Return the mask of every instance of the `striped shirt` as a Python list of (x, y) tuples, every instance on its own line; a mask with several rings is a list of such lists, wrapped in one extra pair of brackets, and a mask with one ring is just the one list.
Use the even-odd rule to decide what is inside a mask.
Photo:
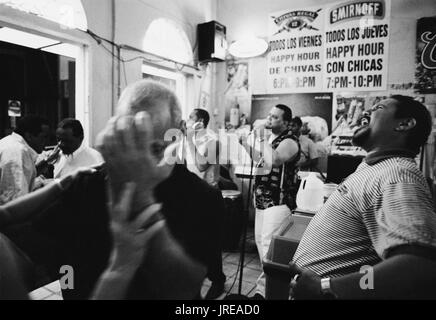
[(314, 217), (305, 232), (293, 259), (298, 266), (311, 270), (323, 277), (327, 276), (334, 277), (356, 272), (364, 265), (374, 265), (380, 262), (386, 257), (390, 250), (401, 245), (410, 244), (436, 248), (436, 219), (431, 194), (426, 181), (413, 159), (409, 158), (396, 156), (386, 158), (371, 165), (366, 162), (362, 162), (354, 173), (341, 183), (322, 208)]

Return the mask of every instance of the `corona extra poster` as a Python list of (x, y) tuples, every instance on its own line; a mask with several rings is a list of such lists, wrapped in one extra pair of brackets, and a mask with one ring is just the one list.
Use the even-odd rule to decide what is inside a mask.
[(436, 20), (435, 16), (430, 18), (423, 18), (418, 20), (417, 31), (417, 42), (416, 65), (416, 70), (415, 75), (416, 80), (415, 85), (415, 89), (420, 93), (436, 93)]

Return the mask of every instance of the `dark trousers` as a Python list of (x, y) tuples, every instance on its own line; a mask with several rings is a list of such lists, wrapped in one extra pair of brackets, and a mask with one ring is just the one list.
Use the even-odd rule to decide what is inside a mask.
[(47, 284), (60, 279), (63, 275), (60, 269), (64, 266), (71, 266), (74, 271), (74, 289), (63, 289), (62, 293), (65, 300), (84, 300), (89, 298), (97, 280), (107, 266), (109, 257), (110, 247), (110, 242), (102, 243), (97, 240), (97, 243), (92, 243), (86, 248), (79, 244), (64, 242), (62, 240), (53, 238), (46, 234), (37, 230), (29, 223), (2, 230), (14, 245), (13, 250), (19, 258), (20, 273), (23, 278), (27, 290), (32, 291)]
[(27, 299), (29, 288), (33, 288), (34, 284), (34, 274), (32, 264), (26, 256), (4, 235), (0, 234), (0, 300), (18, 300)]
[(221, 248), (217, 248), (211, 255), (210, 260), (208, 264), (208, 271), (207, 275), (208, 279), (212, 282), (220, 283), (220, 282), (224, 283), (226, 279), (226, 277), (224, 273), (223, 274), (222, 261), (222, 252)]

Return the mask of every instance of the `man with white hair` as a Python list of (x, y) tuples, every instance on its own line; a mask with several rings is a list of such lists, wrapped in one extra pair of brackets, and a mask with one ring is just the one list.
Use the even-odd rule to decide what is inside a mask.
[[(196, 258), (205, 264), (208, 269), (208, 278), (215, 279), (220, 276), (225, 277), (222, 271), (221, 254), (217, 257), (216, 252), (221, 252), (220, 238), (220, 229), (222, 224), (221, 217), (224, 210), (224, 203), (219, 190), (208, 186), (206, 182), (187, 170), (183, 165), (179, 164), (174, 166), (172, 174), (158, 184), (152, 185), (153, 197), (164, 204), (163, 211), (168, 218), (168, 226), (176, 238)], [(147, 111), (150, 115), (155, 139), (151, 142), (152, 152), (159, 158), (163, 158), (163, 151), (173, 141), (164, 137), (170, 138), (167, 129), (178, 128), (181, 118), (180, 108), (177, 99), (173, 93), (164, 89), (160, 84), (144, 80), (132, 85), (127, 88), (120, 99), (118, 110), (118, 115), (133, 115), (141, 111)], [(113, 175), (120, 179), (117, 185), (127, 181), (126, 173), (114, 167)], [(141, 176), (142, 171), (136, 166), (130, 166), (124, 170), (134, 170), (127, 178), (136, 179)], [(136, 200), (146, 202), (150, 195), (134, 197)], [(128, 127), (129, 123), (123, 126)], [(103, 153), (105, 143), (103, 143)]]
[[(109, 287), (125, 292), (121, 298), (166, 299), (193, 299), (199, 297), (202, 282), (214, 248), (217, 244), (216, 221), (224, 210), (224, 203), (220, 192), (190, 172), (182, 165), (164, 161), (164, 154), (168, 159), (171, 154), (172, 140), (167, 141), (163, 138), (169, 129), (178, 127), (181, 119), (180, 107), (174, 92), (164, 85), (153, 81), (143, 80), (127, 86), (119, 101), (116, 116), (108, 122), (106, 129), (101, 133), (99, 147), (105, 159), (106, 168), (71, 183), (61, 198), (32, 223), (35, 227), (29, 237), (23, 241), (23, 235), (9, 238), (33, 259), (55, 270), (66, 264), (72, 266), (77, 280), (74, 290), (63, 290), (63, 297), (69, 299), (85, 299), (89, 297), (103, 271), (109, 265), (110, 249), (113, 245), (118, 248), (118, 244), (114, 243), (108, 227), (110, 223), (105, 187), (108, 182), (111, 201), (117, 201), (128, 183), (134, 183), (130, 216), (133, 219), (156, 204), (161, 204), (161, 213), (167, 225), (143, 247), (150, 247), (144, 258), (138, 259), (133, 267), (127, 260), (125, 265), (130, 271), (128, 275), (118, 272), (108, 272), (111, 276)], [(35, 234), (44, 239), (44, 250), (36, 250)], [(136, 257), (143, 254), (140, 249), (130, 253)], [(126, 283), (130, 286), (121, 288), (120, 283)], [(106, 169), (109, 177), (107, 181), (105, 171)], [(143, 124), (144, 118), (149, 125)]]

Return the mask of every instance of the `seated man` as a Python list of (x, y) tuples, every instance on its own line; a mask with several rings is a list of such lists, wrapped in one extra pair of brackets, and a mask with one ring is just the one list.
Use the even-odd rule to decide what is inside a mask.
[[(164, 85), (151, 81), (144, 80), (128, 86), (121, 97), (117, 112), (118, 116), (109, 122), (103, 137), (107, 137), (102, 144), (102, 151), (107, 154), (107, 150), (118, 150), (109, 153), (112, 157), (107, 166), (112, 193), (120, 195), (127, 182), (135, 182), (136, 186), (132, 206), (132, 214), (136, 216), (155, 201), (162, 204), (162, 214), (166, 219), (167, 228), (163, 228), (151, 241), (149, 250), (135, 274), (124, 298), (136, 299), (192, 299), (198, 296), (205, 273), (205, 268), (218, 243), (217, 220), (225, 209), (220, 191), (212, 187), (180, 165), (166, 165), (168, 174), (164, 180), (156, 174), (161, 170), (143, 159), (151, 156), (159, 164), (172, 140), (165, 142), (164, 137), (168, 129), (177, 127), (180, 122), (180, 110), (178, 101), (174, 93)], [(63, 193), (31, 219), (31, 224), (3, 230), (15, 244), (36, 263), (46, 266), (53, 278), (59, 277), (59, 268), (63, 265), (73, 266), (76, 281), (74, 290), (63, 289), (64, 299), (86, 299), (90, 297), (101, 274), (108, 267), (113, 239), (109, 228), (110, 220), (105, 189), (107, 180), (104, 167), (91, 174), (77, 177), (65, 189)], [(146, 110), (150, 115), (153, 131), (147, 136), (143, 126), (138, 137), (155, 137), (144, 141), (137, 139), (120, 143), (118, 138), (123, 131), (131, 127), (134, 116)], [(127, 152), (133, 141), (141, 147), (141, 151)], [(131, 137), (132, 132), (128, 131), (125, 136)], [(7, 211), (14, 212), (10, 206)], [(192, 259), (190, 263), (183, 260)]]
[(88, 167), (100, 164), (104, 161), (101, 155), (98, 151), (83, 144), (84, 134), (83, 128), (79, 120), (68, 118), (60, 122), (57, 129), (56, 134), (58, 142), (58, 145), (61, 151), (58, 159), (54, 164), (54, 178), (58, 178), (70, 173), (81, 167)]
[(342, 182), (312, 219), (305, 232), (294, 256), (291, 268), (296, 275), (291, 283), (293, 299), (315, 299), (328, 298), (349, 299), (436, 299), (436, 214), (434, 210), (432, 197), (426, 180), (414, 160), (422, 145), (426, 143), (432, 127), (432, 118), (426, 107), (412, 98), (398, 95), (394, 95), (390, 98), (377, 103), (368, 114), (363, 116), (360, 127), (354, 132), (353, 143), (367, 151), (368, 155), (352, 175)]

